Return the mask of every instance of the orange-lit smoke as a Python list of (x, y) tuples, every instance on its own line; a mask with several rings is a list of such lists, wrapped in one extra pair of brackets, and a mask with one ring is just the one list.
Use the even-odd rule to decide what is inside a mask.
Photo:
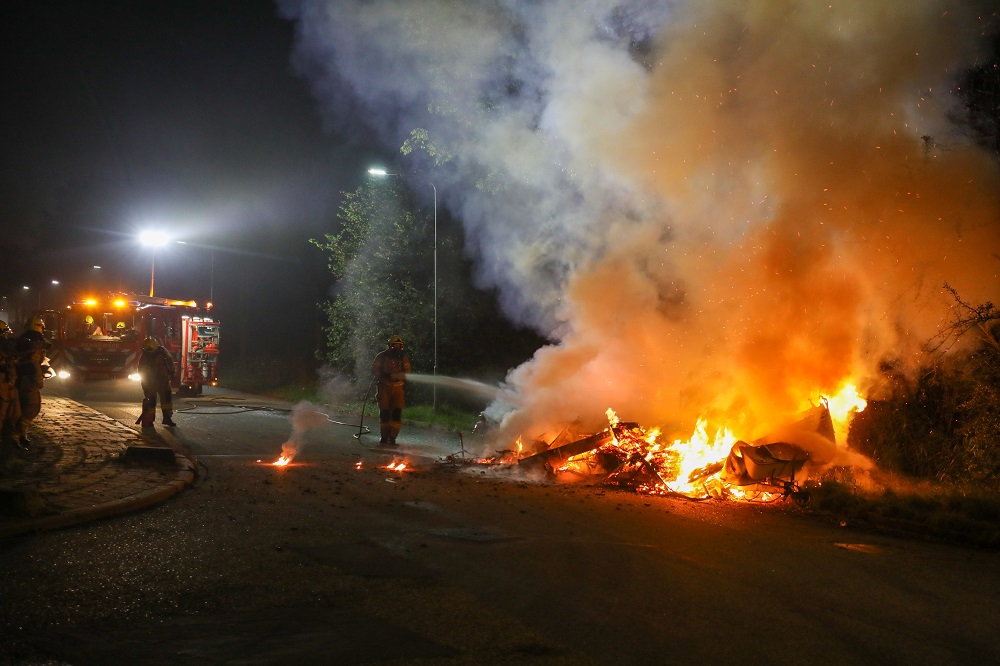
[(974, 0), (833, 0), (825, 3), (784, 0), (547, 0), (376, 2), (369, 0), (286, 0), (281, 11), (298, 24), (296, 62), (316, 80), (314, 90), (333, 126), (361, 117), (393, 150), (408, 142), (400, 162), (416, 196), (434, 197), (464, 226), (465, 253), (475, 262), (477, 285), (496, 289), (506, 315), (555, 341), (507, 376), (516, 405), (493, 403), (490, 414), (505, 417), (496, 442), (506, 449), (521, 434), (526, 442), (575, 421), (583, 431), (601, 431), (609, 406), (626, 420), (663, 428), (665, 441), (688, 437), (704, 418), (709, 434), (724, 426), (739, 438), (752, 439), (852, 381), (868, 396), (875, 367), (888, 355), (913, 368), (921, 345), (949, 315), (945, 281), (971, 303), (997, 297), (999, 242), (996, 161), (961, 137), (950, 114), (962, 115), (953, 87), (988, 44), (983, 37), (998, 18)]
[(616, 242), (572, 274), (562, 307), (569, 325), (559, 343), (543, 349), (509, 376), (525, 407), (509, 415), (503, 435), (538, 435), (555, 423), (579, 420), (598, 429), (606, 406), (639, 423), (673, 425), (683, 434), (702, 416), (747, 438), (759, 435), (823, 395), (833, 396), (851, 379), (865, 392), (878, 362), (889, 356), (911, 365), (919, 360), (919, 347), (947, 317), (951, 299), (941, 288), (946, 281), (971, 302), (997, 296), (1000, 247), (997, 164), (991, 157), (950, 135), (946, 118), (960, 71), (972, 62), (982, 19), (956, 3), (796, 3), (765, 1), (689, 4), (658, 37), (648, 74), (636, 84), (625, 121), (608, 128), (594, 104), (564, 105), (570, 122), (581, 127), (579, 150), (629, 183), (644, 201), (658, 201), (659, 214), (639, 221), (610, 213), (604, 222)]

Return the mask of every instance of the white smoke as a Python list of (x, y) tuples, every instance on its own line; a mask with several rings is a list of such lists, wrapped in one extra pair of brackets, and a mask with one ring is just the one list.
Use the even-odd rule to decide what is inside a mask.
[(573, 419), (598, 424), (608, 406), (642, 422), (689, 427), (702, 414), (759, 431), (850, 376), (862, 381), (887, 353), (912, 363), (919, 343), (947, 314), (946, 281), (972, 302), (997, 296), (1000, 248), (996, 164), (949, 133), (948, 117), (958, 74), (975, 61), (993, 14), (986, 3), (947, 1), (809, 3), (777, 0), (660, 2), (633, 0), (469, 1), (303, 0), (279, 2), (283, 15), (297, 22), (296, 66), (311, 80), (331, 124), (363, 119), (391, 146), (401, 146), (416, 128), (426, 129), (432, 151), (407, 157), (434, 179), (443, 203), (463, 222), (481, 286), (498, 287), (507, 315), (559, 341), (510, 374), (508, 384), (522, 396), (506, 431), (531, 434)]
[(295, 405), (289, 415), (292, 431), (287, 441), (282, 444), (281, 456), (290, 462), (302, 449), (306, 440), (307, 433), (312, 430), (320, 428), (327, 424), (329, 420), (327, 413), (311, 402), (302, 401)]

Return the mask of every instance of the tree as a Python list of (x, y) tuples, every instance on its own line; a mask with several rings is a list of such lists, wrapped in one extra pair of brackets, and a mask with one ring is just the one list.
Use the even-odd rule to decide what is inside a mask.
[[(882, 466), (918, 477), (1000, 488), (1000, 336), (1000, 311), (990, 302), (975, 304), (963, 300), (956, 290), (945, 283), (944, 288), (955, 300), (951, 320), (928, 344), (928, 360), (911, 379), (889, 365), (885, 367), (887, 393), (881, 400), (874, 400), (852, 421), (848, 444), (873, 458)], [(975, 336), (963, 347), (955, 343), (968, 335)]]
[(324, 330), (326, 347), (320, 357), (340, 371), (357, 378), (368, 378), (368, 364), (390, 335), (401, 334), (407, 342), (415, 370), (430, 368), (431, 335), (426, 324), (433, 316), (429, 295), (430, 245), (426, 241), (429, 223), (414, 216), (405, 194), (394, 181), (363, 185), (353, 192), (345, 194), (338, 216), (340, 232), (309, 241), (326, 253), (329, 269), (336, 281), (332, 299), (321, 305), (327, 320)]
[(991, 35), (991, 48), (989, 56), (982, 62), (966, 71), (959, 81), (958, 95), (965, 108), (965, 117), (958, 122), (966, 125), (977, 143), (992, 152), (996, 158), (1000, 158), (1000, 32)]
[[(372, 181), (345, 195), (338, 214), (339, 231), (309, 241), (326, 253), (327, 265), (336, 282), (330, 299), (320, 305), (325, 317), (325, 346), (319, 357), (344, 374), (365, 382), (369, 375), (369, 363), (391, 333), (399, 333), (406, 342), (415, 372), (430, 374), (433, 369), (433, 217), (412, 213), (419, 208), (399, 179)], [(526, 360), (546, 341), (530, 330), (515, 327), (501, 314), (495, 292), (475, 289), (471, 263), (457, 250), (463, 243), (461, 228), (445, 213), (440, 220), (438, 240), (438, 272), (439, 374), (500, 381), (508, 370)], [(413, 396), (421, 400), (429, 390), (412, 387)]]

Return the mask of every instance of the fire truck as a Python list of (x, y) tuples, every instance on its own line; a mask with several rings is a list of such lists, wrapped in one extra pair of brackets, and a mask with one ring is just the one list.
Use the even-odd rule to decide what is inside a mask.
[(50, 364), (59, 377), (83, 380), (125, 378), (138, 379), (138, 362), (144, 340), (149, 336), (158, 339), (175, 360), (175, 373), (170, 384), (179, 392), (200, 395), (205, 384), (213, 386), (218, 384), (217, 367), (220, 349), (220, 325), (211, 314), (210, 307), (200, 309), (195, 302), (130, 294), (111, 294), (104, 298), (91, 298), (71, 303), (63, 310), (47, 310), (36, 313), (45, 319), (47, 336), (51, 343)]

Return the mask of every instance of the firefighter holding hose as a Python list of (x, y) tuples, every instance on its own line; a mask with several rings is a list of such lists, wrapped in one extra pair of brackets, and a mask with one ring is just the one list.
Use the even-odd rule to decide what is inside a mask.
[(172, 419), (172, 392), (170, 381), (174, 372), (174, 362), (169, 352), (161, 346), (155, 337), (147, 337), (143, 344), (143, 351), (138, 362), (138, 368), (144, 396), (140, 421), (142, 428), (152, 427), (155, 419), (157, 397), (159, 396), (163, 424), (172, 427), (177, 425)]
[(371, 372), (377, 382), (377, 402), (379, 409), (381, 444), (394, 447), (401, 426), (402, 410), (405, 406), (404, 385), (406, 374), (411, 373), (411, 363), (405, 352), (403, 340), (399, 335), (393, 335), (388, 340), (388, 347), (375, 356), (371, 366)]

